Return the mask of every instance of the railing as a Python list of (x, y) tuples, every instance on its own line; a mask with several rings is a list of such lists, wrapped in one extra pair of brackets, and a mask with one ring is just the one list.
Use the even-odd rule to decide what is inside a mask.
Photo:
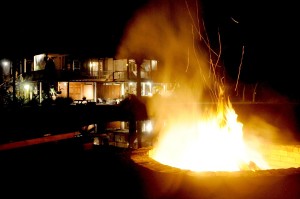
[[(128, 71), (92, 71), (72, 70), (56, 70), (56, 73), (54, 79), (56, 79), (59, 81), (79, 80), (82, 79), (98, 79), (102, 81), (120, 81), (133, 80), (137, 78), (137, 77), (136, 73), (132, 72), (128, 73)], [(32, 76), (32, 80), (36, 80), (34, 81), (40, 80), (44, 78), (44, 71), (42, 70), (38, 70), (40, 71), (35, 71), (31, 72)], [(151, 73), (149, 72), (141, 71), (141, 78), (146, 79), (152, 78), (151, 77)]]
[(127, 71), (116, 71), (114, 72), (113, 73), (113, 80), (117, 80), (121, 81), (128, 80)]
[(42, 137), (47, 133), (54, 135), (77, 131), (84, 126), (101, 122), (124, 121), (128, 121), (129, 117), (128, 112), (124, 110), (117, 105), (99, 105), (99, 106), (92, 104), (91, 106), (87, 105), (83, 106), (67, 106), (63, 107), (59, 106), (43, 107), (25, 107), (20, 110), (11, 110), (9, 109), (1, 110), (3, 115), (5, 116), (0, 123), (0, 143), (7, 143), (13, 141), (17, 141)]

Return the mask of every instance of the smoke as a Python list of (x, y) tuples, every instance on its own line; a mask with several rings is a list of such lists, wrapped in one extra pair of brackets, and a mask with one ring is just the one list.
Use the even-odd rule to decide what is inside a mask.
[(189, 1), (181, 0), (177, 1), (167, 0), (154, 0), (138, 11), (130, 22), (129, 22), (116, 56), (120, 58), (128, 57), (136, 60), (149, 59), (155, 59), (159, 61), (160, 79), (164, 82), (178, 83), (186, 92), (192, 92), (194, 97), (200, 94), (203, 88), (203, 84), (210, 87), (211, 83), (208, 77), (209, 73), (209, 67), (208, 54), (203, 47), (203, 38), (199, 35), (204, 33), (200, 16), (200, 10), (197, 1)]
[[(219, 68), (216, 61), (218, 56), (210, 48), (208, 36), (206, 35), (204, 22), (201, 17), (201, 7), (197, 0), (179, 0), (175, 1), (169, 0), (154, 0), (149, 2), (146, 6), (137, 11), (133, 18), (128, 23), (116, 55), (117, 58), (131, 58), (136, 60), (139, 65), (143, 59), (153, 59), (158, 60), (159, 74), (159, 79), (163, 82), (168, 82), (176, 86), (173, 88), (172, 99), (165, 98), (153, 97), (147, 105), (148, 110), (151, 116), (157, 121), (164, 121), (168, 118), (178, 118), (175, 120), (181, 120), (185, 118), (199, 118), (199, 108), (197, 104), (201, 101), (209, 100), (213, 99), (217, 100), (221, 78), (218, 74)], [(212, 54), (215, 57), (213, 62)]]
[[(154, 96), (148, 101), (147, 108), (149, 115), (154, 123), (154, 133), (160, 133), (162, 128), (168, 128), (168, 124), (187, 123), (190, 127), (194, 122), (199, 120), (199, 115), (203, 115), (215, 111), (215, 105), (199, 105), (199, 102), (212, 101), (217, 103), (222, 102), (226, 103), (227, 97), (225, 84), (224, 69), (219, 62), (221, 51), (221, 45), (218, 53), (213, 51), (210, 46), (210, 41), (205, 29), (205, 24), (201, 16), (201, 6), (197, 0), (152, 0), (144, 7), (137, 11), (133, 18), (128, 23), (116, 55), (116, 59), (127, 58), (131, 58), (136, 60), (137, 64), (141, 64), (143, 59), (153, 59), (158, 60), (159, 73), (161, 82), (169, 82), (175, 85), (171, 98), (167, 98), (159, 96)], [(250, 128), (257, 132), (262, 133), (264, 129), (268, 129), (268, 134), (267, 139), (274, 140), (278, 140), (279, 129), (265, 122), (261, 119), (252, 120)], [(252, 140), (256, 137), (261, 137), (254, 133), (249, 133), (253, 135)]]

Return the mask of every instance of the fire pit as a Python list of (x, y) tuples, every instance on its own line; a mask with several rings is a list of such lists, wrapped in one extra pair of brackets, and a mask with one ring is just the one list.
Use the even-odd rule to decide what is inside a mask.
[(156, 161), (149, 156), (149, 152), (153, 149), (151, 147), (138, 149), (132, 153), (131, 158), (137, 167), (143, 180), (146, 194), (151, 198), (298, 198), (300, 195), (300, 191), (298, 188), (300, 185), (300, 145), (268, 145), (262, 153), (273, 169), (252, 171), (251, 170), (245, 171), (224, 172), (220, 171), (216, 172), (211, 171), (205, 172), (196, 172), (181, 169), (162, 164)]

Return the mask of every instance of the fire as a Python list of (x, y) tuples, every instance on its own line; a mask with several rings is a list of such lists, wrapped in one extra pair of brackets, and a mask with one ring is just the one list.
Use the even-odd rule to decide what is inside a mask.
[(196, 121), (192, 120), (181, 122), (170, 122), (159, 136), (158, 141), (148, 155), (153, 159), (163, 164), (182, 169), (194, 171), (198, 172), (203, 171), (233, 171), (248, 170), (269, 169), (268, 165), (258, 151), (250, 147), (244, 139), (243, 134), (243, 124), (237, 120), (238, 116), (232, 106), (229, 100), (226, 104), (221, 101), (218, 104), (217, 111), (211, 111), (206, 114), (201, 114), (202, 116)]
[[(269, 169), (268, 165), (258, 151), (245, 141), (243, 133), (243, 125), (237, 119), (237, 115), (229, 100), (224, 100), (224, 89), (219, 92), (219, 87), (225, 88), (227, 78), (225, 70), (222, 66), (222, 41), (218, 31), (218, 38), (210, 38), (210, 34), (206, 32), (205, 24), (200, 15), (202, 11), (197, 1), (170, 1), (152, 1), (142, 9), (138, 11), (127, 27), (116, 57), (154, 57), (160, 60), (160, 66), (164, 69), (155, 74), (164, 82), (176, 83), (168, 92), (168, 96), (172, 95), (171, 99), (164, 100), (160, 97), (151, 100), (148, 108), (154, 121), (155, 134), (156, 140), (149, 154), (151, 158), (161, 163), (175, 167), (195, 171), (231, 171), (246, 170)], [(210, 111), (200, 110), (193, 105), (200, 100), (206, 101), (209, 96), (213, 102), (217, 101), (217, 108)], [(235, 91), (238, 95), (238, 86), (244, 51), (242, 47), (241, 60)], [(220, 49), (216, 49), (215, 42), (211, 46), (210, 41), (218, 41)], [(157, 123), (165, 122), (162, 128)], [(169, 109), (170, 102), (176, 104)], [(190, 103), (181, 103), (187, 101), (193, 101)]]

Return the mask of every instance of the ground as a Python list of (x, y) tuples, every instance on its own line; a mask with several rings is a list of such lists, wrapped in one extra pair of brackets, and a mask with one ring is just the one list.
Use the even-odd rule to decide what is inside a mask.
[(91, 148), (85, 147), (75, 139), (70, 139), (62, 141), (29, 146), (0, 152), (1, 164), (1, 194), (11, 198), (16, 197), (24, 197), (37, 198), (46, 197), (75, 197), (124, 198), (154, 199), (171, 198), (265, 198), (270, 198), (274, 199), (285, 198), (295, 199), (300, 197), (300, 177), (299, 172), (293, 172), (262, 176), (242, 177), (222, 176), (218, 175), (206, 177), (187, 175), (183, 172), (176, 173), (162, 170), (149, 169), (144, 165), (151, 164), (151, 162), (144, 162), (144, 164), (138, 164), (133, 160), (132, 155), (136, 152), (124, 148), (96, 146)]

